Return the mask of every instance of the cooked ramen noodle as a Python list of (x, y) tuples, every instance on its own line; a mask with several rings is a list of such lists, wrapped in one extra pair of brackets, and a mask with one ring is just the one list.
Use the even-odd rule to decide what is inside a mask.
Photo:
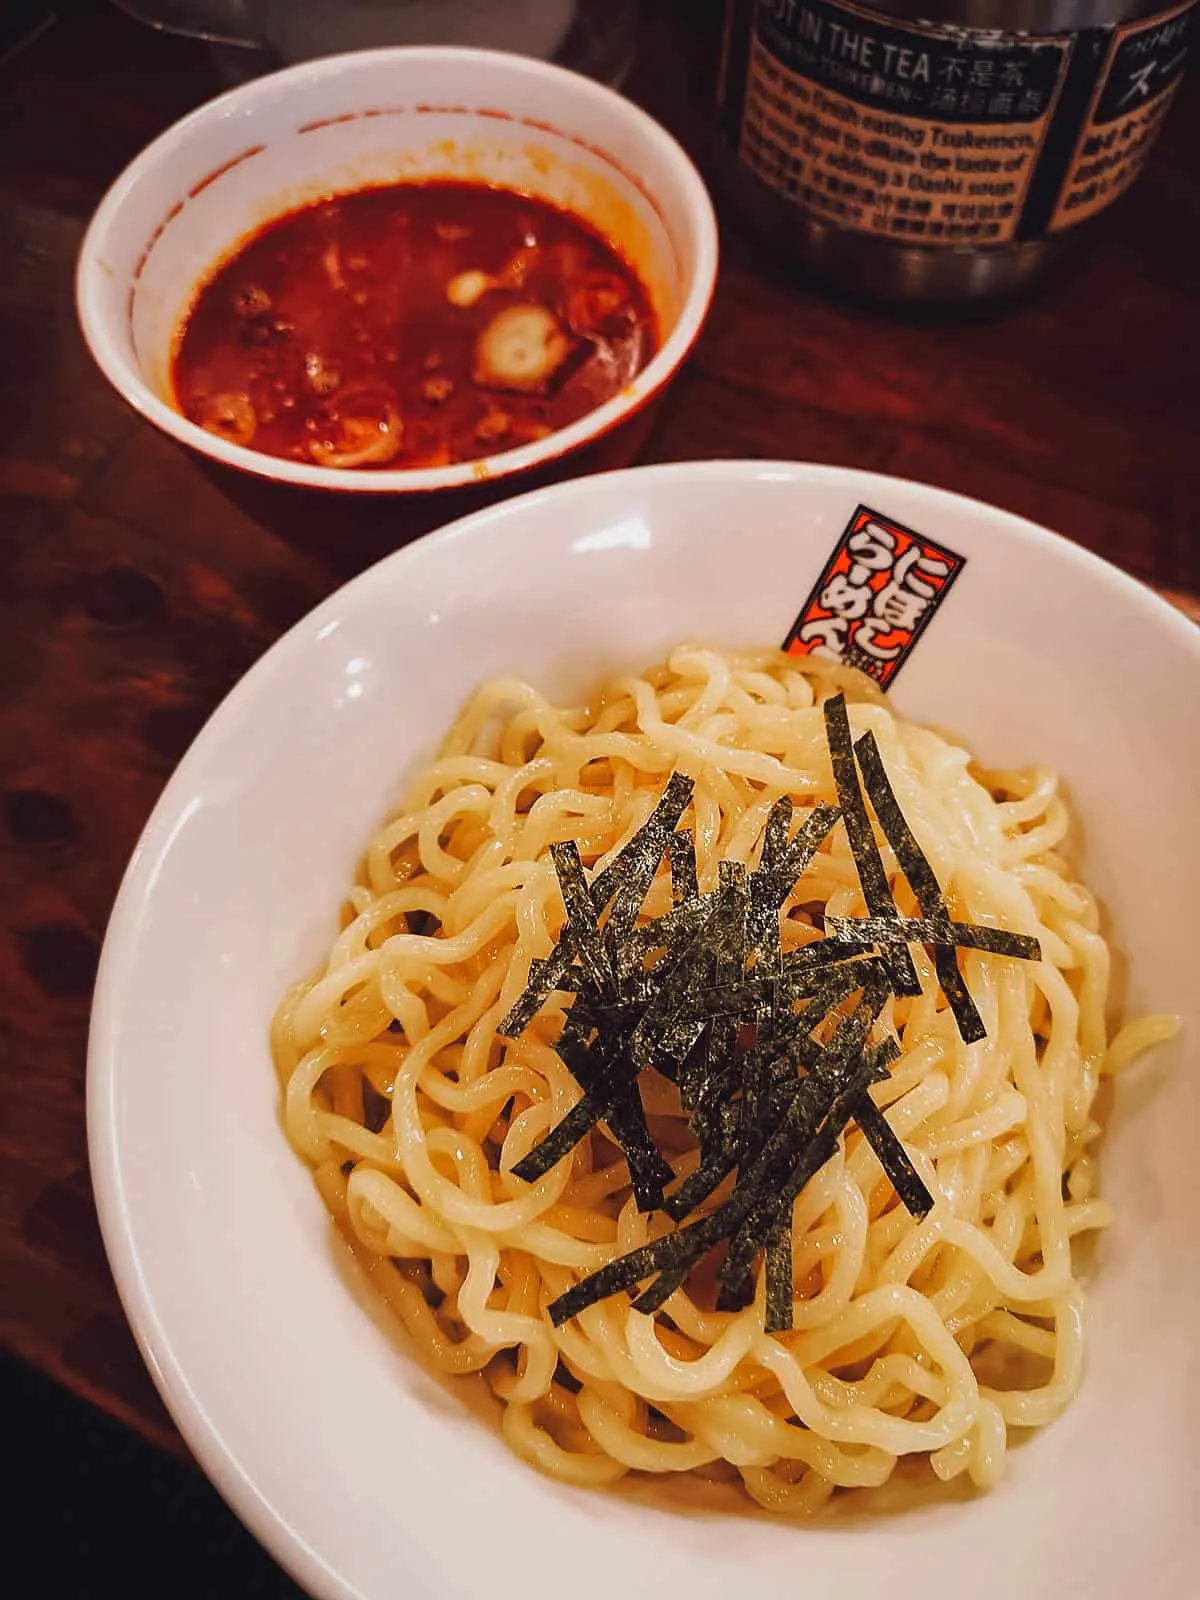
[[(662, 667), (609, 682), (584, 704), (563, 708), (511, 678), (480, 689), (368, 850), (322, 970), (285, 997), (272, 1031), (290, 1141), (313, 1169), (320, 1194), (430, 1365), (446, 1374), (481, 1374), (501, 1405), (504, 1438), (525, 1461), (573, 1485), (608, 1485), (628, 1473), (683, 1473), (738, 1484), (764, 1508), (791, 1515), (817, 1511), (836, 1490), (883, 1485), (904, 1458), (927, 1459), (938, 1478), (989, 1487), (1002, 1475), (1008, 1430), (1045, 1425), (1066, 1407), (1081, 1380), (1083, 1299), (1072, 1242), (1113, 1219), (1096, 1186), (1097, 1096), (1106, 1077), (1174, 1030), (1173, 1018), (1145, 1017), (1109, 1039), (1106, 1021), (1110, 958), (1093, 897), (1068, 868), (1069, 811), (1050, 770), (986, 771), (954, 739), (899, 719), (868, 680), (832, 664), (766, 650), (732, 654), (680, 646)], [(871, 1093), (933, 1203), (923, 1218), (902, 1204), (872, 1141), (850, 1120), (792, 1203), (790, 1328), (767, 1332), (765, 1265), (758, 1260), (746, 1303), (726, 1308), (714, 1288), (718, 1250), (651, 1311), (635, 1309), (627, 1292), (600, 1296), (556, 1326), (548, 1307), (602, 1266), (671, 1230), (661, 1210), (638, 1210), (618, 1133), (602, 1120), (534, 1183), (513, 1171), (581, 1099), (581, 1086), (556, 1048), (572, 995), (555, 990), (515, 1038), (499, 1029), (564, 930), (565, 909), (552, 847), (572, 841), (592, 882), (653, 814), (673, 773), (693, 780), (687, 812), (700, 894), (714, 890), (726, 863), (760, 864), (772, 808), (786, 795), (800, 823), (837, 797), (822, 707), (840, 689), (855, 738), (872, 732), (897, 801), (955, 920), (1037, 938), (1041, 959), (1015, 960), (966, 948), (956, 958), (986, 1036), (964, 1044), (927, 944), (910, 944), (920, 992), (886, 996), (877, 1026), (899, 1046)], [(781, 906), (782, 957), (816, 942), (831, 920), (868, 914), (848, 832), (833, 826)], [(648, 1130), (677, 1180), (701, 1160), (676, 1082), (650, 1069), (637, 1082)], [(921, 916), (917, 898), (876, 815), (870, 824), (899, 916)], [(642, 924), (671, 910), (672, 876), (664, 858), (638, 914)], [(706, 1206), (731, 1193), (731, 1174)]]

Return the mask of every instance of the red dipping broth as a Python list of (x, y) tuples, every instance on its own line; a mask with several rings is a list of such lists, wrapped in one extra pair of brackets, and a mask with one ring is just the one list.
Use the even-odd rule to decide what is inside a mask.
[(655, 321), (645, 287), (615, 247), (579, 218), (527, 195), (482, 185), (439, 181), (374, 187), (314, 203), (271, 222), (221, 263), (200, 287), (177, 337), (172, 377), (177, 404), (184, 415), (221, 438), (275, 456), (333, 468), (431, 468), (476, 459), (535, 441), (576, 421), (620, 392), (649, 361), (656, 347)]

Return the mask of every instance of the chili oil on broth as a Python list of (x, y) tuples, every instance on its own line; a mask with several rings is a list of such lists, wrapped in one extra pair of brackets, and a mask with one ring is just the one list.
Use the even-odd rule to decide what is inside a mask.
[[(1019, 965), (968, 951), (962, 969), (988, 1026), (983, 1042), (964, 1046), (920, 949), (921, 995), (888, 1008), (901, 1051), (880, 1102), (937, 1200), (925, 1222), (906, 1213), (861, 1135), (851, 1133), (799, 1197), (793, 1218), (795, 1331), (765, 1335), (761, 1278), (747, 1307), (723, 1313), (714, 1304), (711, 1260), (651, 1318), (607, 1297), (556, 1328), (545, 1308), (575, 1281), (648, 1237), (619, 1152), (599, 1126), (547, 1177), (526, 1186), (512, 1170), (576, 1101), (579, 1089), (556, 1053), (549, 1017), (509, 1040), (497, 1028), (563, 925), (548, 848), (573, 839), (590, 868), (606, 862), (648, 815), (677, 766), (696, 779), (693, 815), (702, 884), (714, 881), (719, 860), (757, 860), (769, 801), (782, 792), (809, 806), (828, 797), (831, 781), (818, 724), (834, 668), (765, 651), (733, 656), (681, 647), (662, 668), (610, 684), (586, 706), (560, 708), (513, 679), (480, 690), (370, 846), (322, 971), (284, 997), (271, 1035), (291, 1141), (311, 1166), (324, 1201), (427, 1364), (446, 1376), (483, 1378), (510, 1447), (528, 1463), (577, 1486), (668, 1478), (671, 1503), (728, 1503), (731, 1490), (781, 1515), (903, 1506), (933, 1486), (954, 1496), (999, 1481), (1008, 1437), (1047, 1424), (1069, 1404), (1081, 1377), (1083, 1291), (1073, 1242), (1111, 1220), (1095, 1185), (1104, 1080), (1174, 1028), (1171, 1018), (1142, 1018), (1110, 1041), (1105, 1014), (1110, 959), (1094, 901), (1062, 853), (1071, 820), (1051, 772), (985, 773), (956, 742), (897, 719), (866, 679), (848, 678), (854, 733), (876, 732), (905, 813), (957, 914), (1021, 926), (1042, 941), (1043, 959)], [(784, 944), (814, 938), (813, 914), (862, 915), (862, 894), (846, 839), (834, 836), (788, 904)], [(679, 1176), (698, 1158), (670, 1086), (645, 1073), (641, 1088), (652, 1134)], [(914, 904), (892, 861), (891, 886), (904, 915)], [(658, 877), (656, 915), (669, 904), (670, 884)]]
[(655, 353), (658, 333), (646, 288), (616, 248), (579, 217), (522, 193), (477, 184), (439, 181), (373, 187), (316, 202), (274, 220), (244, 243), (201, 283), (177, 336), (172, 375), (176, 403), (184, 415), (221, 438), (281, 458), (328, 467), (433, 468), (477, 459), (536, 441), (581, 419), (627, 386)]

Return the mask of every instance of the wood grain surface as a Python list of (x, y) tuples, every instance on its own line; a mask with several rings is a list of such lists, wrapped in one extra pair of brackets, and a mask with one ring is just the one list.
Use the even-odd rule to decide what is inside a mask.
[[(129, 412), (91, 364), (76, 328), (71, 277), (84, 225), (106, 187), (146, 140), (221, 86), (205, 49), (141, 29), (99, 1), (80, 4), (0, 70), (0, 353), (0, 1077), (0, 1337), (5, 1345), (170, 1449), (183, 1449), (138, 1357), (107, 1270), (91, 1198), (84, 1145), (84, 1063), (90, 994), (105, 923), (126, 860), (165, 778), (220, 697), (279, 633), (351, 573), (421, 528), (393, 505), (362, 512), (340, 500), (276, 492), (208, 470)], [(981, 316), (907, 321), (821, 296), (726, 224), (720, 285), (707, 329), (643, 449), (644, 460), (750, 456), (821, 460), (901, 474), (980, 497), (1052, 527), (1111, 559), (1200, 617), (1200, 73), (1184, 87), (1144, 180), (1091, 237), (1081, 259), (1020, 305)], [(631, 93), (662, 117), (703, 161), (717, 13), (712, 1), (658, 0), (647, 6)]]

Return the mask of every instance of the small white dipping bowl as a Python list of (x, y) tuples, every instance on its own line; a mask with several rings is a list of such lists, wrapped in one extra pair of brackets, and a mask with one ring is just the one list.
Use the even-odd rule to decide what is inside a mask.
[[(1200, 1136), (1196, 962), (1200, 941), (1195, 805), (1200, 788), (1200, 630), (1135, 582), (1071, 544), (1001, 511), (918, 485), (830, 467), (718, 462), (648, 468), (565, 484), (488, 509), (394, 555), (331, 597), (272, 649), (218, 710), (172, 778), (139, 844), (111, 920), (99, 976), (89, 1058), (88, 1108), (94, 1183), (107, 1247), (127, 1311), (158, 1386), (193, 1451), (234, 1508), (281, 1562), (319, 1597), (435, 1600), (796, 1599), (797, 1595), (1120, 1600), (1194, 1593), (1200, 1558), (1199, 1484)], [(682, 1514), (686, 1484), (641, 1495), (579, 1491), (545, 1479), (509, 1453), (494, 1430), (422, 1371), (335, 1232), (305, 1165), (284, 1139), (267, 1029), (282, 991), (326, 954), (360, 852), (471, 690), (492, 674), (520, 673), (554, 697), (579, 694), (604, 673), (647, 666), (683, 639), (729, 646), (781, 641), (859, 502), (964, 554), (967, 564), (889, 692), (900, 714), (949, 728), (992, 766), (1044, 763), (1061, 772), (1081, 824), (1084, 874), (1101, 898), (1129, 1009), (1177, 1009), (1184, 1033), (1121, 1079), (1102, 1149), (1102, 1191), (1117, 1208), (1090, 1279), (1083, 1391), (1061, 1419), (1010, 1452), (1005, 1480), (989, 1495), (938, 1498), (905, 1513), (790, 1523), (752, 1515)]]
[[(161, 135), (132, 162), (103, 199), (83, 241), (77, 275), (77, 306), (85, 339), (100, 368), (129, 403), (156, 426), (213, 460), (279, 482), (365, 494), (419, 493), (468, 485), (541, 468), (614, 432), (659, 396), (689, 353), (707, 313), (717, 269), (717, 229), (707, 191), (691, 160), (659, 124), (622, 96), (580, 75), (522, 56), (458, 48), (397, 48), (318, 59), (254, 81), (202, 106)], [(528, 193), (581, 217), (614, 243), (641, 277), (655, 310), (660, 342), (656, 355), (629, 386), (580, 420), (534, 443), (473, 461), (433, 469), (336, 469), (279, 458), (219, 438), (186, 418), (174, 403), (172, 366), (177, 337), (198, 288), (215, 267), (268, 222), (322, 197), (403, 180), (471, 180)]]

